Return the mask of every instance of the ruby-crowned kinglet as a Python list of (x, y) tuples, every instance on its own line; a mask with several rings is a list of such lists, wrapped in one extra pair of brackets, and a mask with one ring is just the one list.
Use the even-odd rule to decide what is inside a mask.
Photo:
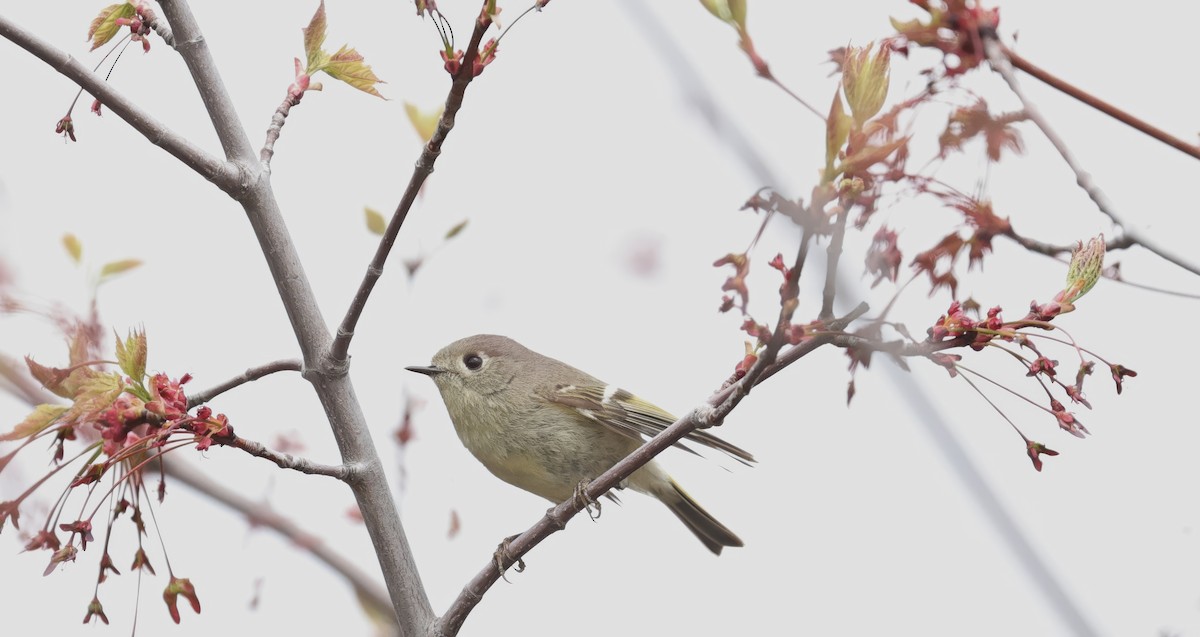
[[(494, 475), (513, 485), (557, 503), (573, 497), (579, 484), (595, 478), (642, 445), (642, 436), (653, 436), (675, 421), (672, 415), (613, 385), (606, 384), (577, 369), (530, 350), (505, 336), (476, 335), (452, 343), (435, 354), (431, 365), (405, 368), (431, 377), (439, 389), (457, 433), (466, 448)], [(656, 462), (651, 461), (633, 473), (619, 488), (628, 487), (659, 499), (716, 555), (726, 546), (743, 546), (743, 541), (694, 501)], [(686, 439), (722, 451), (747, 464), (754, 458), (747, 452), (708, 433), (699, 431), (689, 434)]]

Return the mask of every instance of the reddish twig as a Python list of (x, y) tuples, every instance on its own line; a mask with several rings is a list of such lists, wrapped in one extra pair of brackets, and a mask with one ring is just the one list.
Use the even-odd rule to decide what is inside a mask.
[(1200, 264), (1167, 250), (1128, 225), (1090, 176), (1080, 165), (1061, 138), (1021, 88), (1003, 47), (993, 33), (982, 33), (984, 50), (993, 69), (1000, 74), (1020, 101), (1028, 118), (1039, 128), (1075, 175), (1078, 185), (1085, 191), (1101, 212), (1110, 218), (1123, 232), (1124, 239), (1137, 244), (1170, 262), (1200, 276)]
[(400, 229), (428, 176), (432, 173), (443, 144), (454, 126), (456, 116), (462, 104), (467, 87), (474, 78), (475, 63), (479, 56), (479, 47), (483, 37), (491, 22), (481, 17), (476, 20), (476, 25), (458, 72), (455, 76), (436, 130), (424, 148), (414, 167), (412, 175), (398, 205), (392, 216), (356, 293), (338, 329), (334, 340), (326, 355), (325, 363), (332, 368), (342, 367), (346, 364), (350, 342), (354, 335), (355, 328), (370, 295), (382, 272)]
[(1196, 159), (1200, 159), (1200, 146), (1189, 143), (1071, 84), (1028, 61), (1011, 49), (1001, 44), (1001, 49), (1013, 67), (1026, 73), (1046, 84), (1123, 123)]

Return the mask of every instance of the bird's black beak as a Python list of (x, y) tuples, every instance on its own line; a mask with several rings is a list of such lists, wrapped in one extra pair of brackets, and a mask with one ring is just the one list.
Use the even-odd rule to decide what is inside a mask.
[(410, 366), (405, 368), (406, 370), (430, 376), (434, 376), (445, 371), (444, 369), (434, 365), (428, 366)]

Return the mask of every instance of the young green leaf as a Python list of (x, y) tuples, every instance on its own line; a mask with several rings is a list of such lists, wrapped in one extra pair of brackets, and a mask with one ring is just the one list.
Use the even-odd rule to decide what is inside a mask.
[(40, 432), (52, 423), (69, 408), (65, 405), (42, 404), (37, 406), (22, 422), (17, 424), (11, 432), (0, 435), (0, 441), (13, 441), (29, 437)]
[(62, 241), (63, 245), (68, 254), (76, 264), (80, 264), (82, 253), (82, 244), (76, 236), (70, 233), (63, 234)]
[(824, 177), (824, 183), (830, 183), (837, 174), (834, 163), (841, 149), (846, 142), (852, 125), (852, 119), (844, 112), (840, 91), (835, 91), (827, 121), (826, 144), (826, 163)]
[(307, 72), (310, 76), (327, 60), (328, 56), (321, 48), (325, 40), (327, 23), (324, 0), (322, 0), (308, 26), (302, 29), (304, 36), (304, 44), (307, 60)]
[(326, 36), (327, 23), (324, 2), (322, 1), (308, 26), (302, 29), (304, 36), (304, 45), (307, 59), (305, 75), (311, 76), (320, 71), (355, 88), (384, 99), (375, 87), (382, 82), (365, 62), (363, 56), (347, 45), (343, 45), (337, 52), (331, 55), (322, 49)]
[(365, 207), (364, 210), (366, 218), (366, 224), (369, 231), (376, 235), (383, 235), (386, 228), (386, 222), (382, 214), (375, 210), (369, 207)]
[(463, 231), (467, 225), (469, 220), (463, 220), (448, 230), (445, 236), (445, 239), (448, 240), (452, 239)]
[(384, 82), (372, 71), (371, 67), (364, 62), (364, 57), (354, 49), (344, 45), (336, 53), (331, 56), (325, 66), (321, 69), (334, 78), (342, 81), (357, 89), (386, 100), (377, 90), (375, 86)]
[(109, 42), (119, 31), (121, 26), (115, 21), (120, 18), (129, 18), (134, 16), (136, 12), (133, 3), (126, 3), (110, 5), (102, 9), (90, 24), (87, 37), (92, 42), (91, 51)]
[(440, 119), (444, 109), (444, 105), (440, 105), (434, 110), (427, 112), (422, 112), (417, 106), (405, 101), (404, 106), (406, 114), (417, 133), (423, 141), (428, 142), (432, 137), (436, 129), (437, 124)]
[(107, 263), (102, 268), (100, 274), (100, 281), (102, 282), (114, 276), (125, 272), (135, 268), (141, 265), (143, 261), (136, 259), (124, 259)]
[(147, 352), (147, 339), (144, 331), (132, 330), (124, 341), (116, 336), (116, 356), (119, 367), (133, 382), (140, 383), (145, 375)]

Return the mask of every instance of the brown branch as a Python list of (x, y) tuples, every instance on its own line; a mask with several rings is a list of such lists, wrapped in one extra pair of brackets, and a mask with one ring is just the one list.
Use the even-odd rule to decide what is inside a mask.
[(773, 74), (769, 74), (763, 77), (785, 92), (789, 96), (803, 107), (814, 115), (823, 122), (826, 122), (826, 115), (811, 105), (779, 80)]
[[(808, 231), (804, 229), (796, 259), (788, 273), (781, 295), (781, 309), (775, 328), (767, 345), (758, 354), (758, 358), (745, 375), (736, 385), (743, 390), (742, 397), (760, 382), (760, 378), (766, 369), (776, 362), (777, 355), (786, 341), (794, 312), (799, 303), (799, 279), (806, 261), (812, 237)], [(742, 399), (740, 395), (729, 408)]]
[[(832, 321), (828, 325), (828, 331), (815, 335), (812, 340), (822, 344), (826, 343), (833, 334), (840, 332), (847, 328), (849, 324), (866, 314), (869, 310), (869, 304), (862, 302), (848, 314)], [(804, 348), (808, 341), (798, 345), (783, 352), (773, 364), (766, 366), (758, 380), (759, 384), (798, 360), (810, 351)]]
[[(613, 488), (639, 468), (699, 427), (720, 425), (724, 418), (711, 415), (716, 412), (711, 405), (692, 411), (675, 422), (587, 485), (585, 492), (588, 499), (594, 501)], [(567, 522), (584, 508), (585, 499), (573, 497), (551, 509), (529, 529), (507, 542), (501, 558), (505, 569), (517, 562), (542, 541), (554, 533), (563, 530)], [(432, 634), (438, 637), (449, 637), (457, 634), (468, 615), (501, 575), (495, 561), (489, 560), (486, 566), (471, 579), (448, 609), (434, 624)], [(741, 400), (742, 394), (735, 400)]]
[(457, 73), (454, 78), (436, 129), (417, 161), (407, 186), (380, 240), (376, 251), (342, 321), (326, 358), (326, 363), (334, 367), (341, 367), (346, 364), (350, 342), (354, 335), (357, 323), (372, 291), (382, 273), (399, 231), (426, 180), (433, 171), (435, 163), (441, 152), (442, 146), (454, 126), (456, 116), (462, 105), (466, 90), (474, 78), (474, 65), (479, 56), (479, 47), (483, 37), (491, 22), (482, 15), (476, 21), (475, 28)]
[[(1065, 263), (1069, 261), (1065, 256), (1072, 253), (1075, 246), (1069, 245), (1058, 245), (1044, 242), (1018, 234), (1010, 229), (1004, 236), (1009, 238), (1030, 252), (1044, 255)], [(1168, 289), (1127, 280), (1111, 273), (1107, 269), (1100, 275), (1120, 284), (1157, 293), (1184, 298), (1200, 299), (1200, 294)], [(1128, 248), (1138, 244), (1127, 235), (1116, 239), (1106, 241), (1106, 251), (1110, 252)]]
[(837, 288), (836, 283), (838, 266), (842, 254), (846, 227), (849, 211), (843, 211), (838, 216), (827, 252), (826, 277), (824, 285), (822, 306), (818, 318), (823, 321), (828, 321), (834, 319), (834, 310), (833, 306)]
[(1121, 230), (1126, 238), (1168, 261), (1195, 274), (1200, 275), (1200, 265), (1175, 253), (1168, 251), (1136, 230), (1128, 226), (1090, 176), (1079, 164), (1062, 139), (1053, 129), (1021, 88), (1002, 44), (997, 40), (994, 32), (981, 33), (985, 53), (992, 68), (1001, 75), (1021, 103), (1027, 116), (1042, 132), (1075, 175), (1077, 183), (1088, 195), (1102, 213), (1109, 217)]
[(1109, 116), (1147, 135), (1196, 159), (1200, 159), (1200, 146), (1188, 143), (1181, 139), (1071, 84), (1028, 61), (1010, 48), (1001, 44), (1004, 55), (1008, 58), (1013, 67), (1026, 73), (1055, 89), (1060, 91)]

